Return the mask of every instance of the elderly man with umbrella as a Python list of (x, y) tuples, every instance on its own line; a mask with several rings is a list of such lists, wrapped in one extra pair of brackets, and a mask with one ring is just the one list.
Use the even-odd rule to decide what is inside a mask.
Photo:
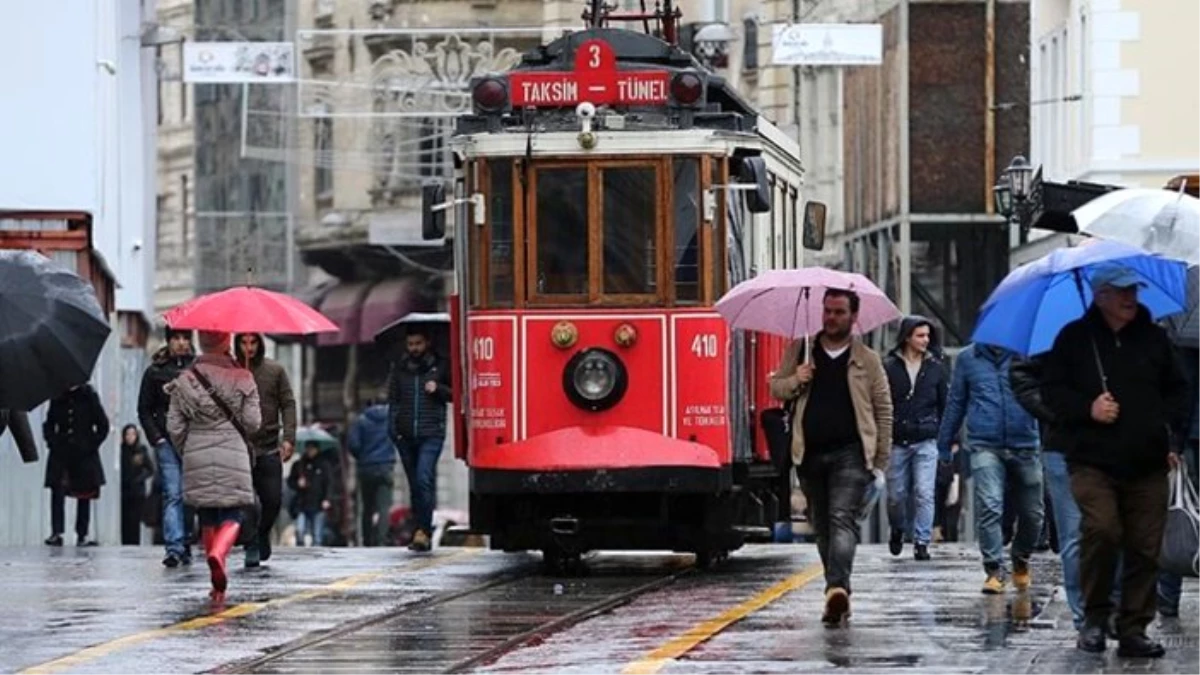
[(1072, 492), (1081, 514), (1080, 567), (1084, 620), (1076, 646), (1086, 652), (1103, 652), (1106, 648), (1105, 626), (1113, 609), (1111, 593), (1118, 558), (1123, 566), (1117, 624), (1120, 657), (1161, 657), (1165, 648), (1147, 636), (1146, 629), (1155, 616), (1157, 564), (1167, 510), (1167, 467), (1178, 459), (1171, 454), (1169, 429), (1186, 415), (1186, 380), (1167, 333), (1153, 321), (1183, 311), (1186, 298), (1186, 263), (1153, 256), (1138, 248), (1110, 240), (1088, 245), (1058, 251), (1014, 271), (998, 286), (984, 306), (973, 338), (1029, 355), (1046, 352), (1041, 384), (1042, 396), (1062, 436)]

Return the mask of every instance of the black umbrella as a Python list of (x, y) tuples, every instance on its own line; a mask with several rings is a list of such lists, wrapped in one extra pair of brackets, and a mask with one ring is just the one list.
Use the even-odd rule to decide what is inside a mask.
[(27, 411), (74, 386), (87, 382), (111, 329), (91, 285), (77, 275), (57, 265), (35, 252), (20, 250), (0, 250), (0, 407)]
[(437, 326), (448, 329), (450, 318), (449, 313), (432, 313), (412, 312), (380, 329), (374, 336), (375, 343), (380, 346), (386, 347), (404, 339), (410, 327), (417, 325), (424, 327)]

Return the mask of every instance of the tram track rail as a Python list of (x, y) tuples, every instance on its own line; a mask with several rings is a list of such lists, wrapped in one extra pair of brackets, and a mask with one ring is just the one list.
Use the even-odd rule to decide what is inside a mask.
[[(461, 673), (496, 661), (515, 650), (630, 603), (644, 595), (670, 585), (697, 570), (693, 564), (650, 574), (614, 575), (607, 570), (578, 577), (542, 576), (539, 564), (530, 563), (465, 588), (435, 594), (380, 613), (302, 637), (256, 657), (240, 660), (206, 671), (210, 673), (282, 673), (326, 671), (344, 662), (364, 666), (354, 655), (395, 653), (378, 672), (428, 672)], [(419, 659), (404, 663), (402, 653), (415, 654), (418, 647), (423, 653)], [(452, 631), (450, 635), (438, 633), (438, 629)], [(465, 626), (461, 635), (452, 632)], [(459, 639), (466, 644), (452, 644)]]

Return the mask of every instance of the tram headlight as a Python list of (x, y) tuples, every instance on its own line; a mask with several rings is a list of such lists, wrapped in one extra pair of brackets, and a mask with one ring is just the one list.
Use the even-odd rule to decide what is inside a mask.
[(564, 369), (564, 390), (570, 401), (578, 407), (595, 412), (611, 408), (621, 400), (628, 386), (628, 375), (625, 367), (616, 355), (604, 349), (592, 348), (581, 351), (573, 356)]

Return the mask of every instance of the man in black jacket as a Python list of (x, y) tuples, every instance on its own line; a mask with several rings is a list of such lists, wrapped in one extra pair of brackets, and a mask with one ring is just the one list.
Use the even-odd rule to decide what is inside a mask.
[(1147, 637), (1145, 630), (1156, 614), (1157, 561), (1165, 524), (1169, 490), (1166, 472), (1171, 461), (1171, 426), (1186, 416), (1187, 388), (1183, 369), (1164, 329), (1154, 324), (1147, 309), (1138, 302), (1138, 288), (1144, 285), (1139, 276), (1127, 267), (1111, 264), (1094, 269), (1090, 277), (1095, 299), (1084, 317), (1063, 327), (1045, 361), (1042, 392), (1057, 428), (1061, 430), (1073, 495), (1081, 513), (1081, 573), (1085, 620), (1076, 645), (1083, 651), (1100, 652), (1106, 649), (1105, 624), (1112, 607), (1110, 592), (1119, 555), (1123, 565), (1120, 606), (1118, 611), (1119, 655), (1123, 657), (1162, 657), (1165, 647)]
[(946, 403), (950, 380), (933, 323), (924, 317), (913, 315), (902, 320), (897, 347), (883, 360), (893, 403), (893, 445), (888, 468), (888, 515), (891, 526), (889, 549), (894, 556), (901, 553), (905, 534), (911, 534), (916, 560), (930, 560), (928, 548), (931, 539), (935, 508), (934, 500), (938, 465), (937, 437)]
[(174, 330), (167, 326), (165, 336), (168, 343), (153, 355), (152, 362), (143, 374), (138, 401), (138, 416), (144, 435), (154, 452), (162, 498), (162, 530), (166, 553), (162, 564), (170, 568), (191, 563), (192, 516), (189, 509), (185, 509), (182, 497), (182, 461), (178, 450), (173, 447), (166, 430), (166, 420), (170, 399), (163, 388), (189, 367), (194, 359), (190, 331)]
[(449, 365), (431, 350), (429, 336), (423, 331), (414, 327), (406, 337), (406, 357), (393, 364), (389, 385), (388, 403), (394, 444), (398, 450), (410, 488), (412, 510), (417, 528), (409, 547), (413, 551), (427, 551), (431, 548), (432, 519), (437, 497), (436, 488), (437, 464), (445, 441), (447, 418), (446, 406), (452, 399)]

